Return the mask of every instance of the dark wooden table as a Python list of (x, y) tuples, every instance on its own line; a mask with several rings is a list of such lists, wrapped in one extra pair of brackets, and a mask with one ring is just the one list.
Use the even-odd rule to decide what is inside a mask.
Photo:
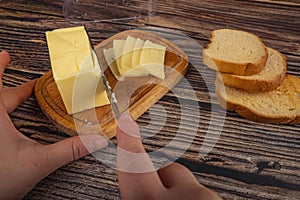
[[(181, 82), (177, 87), (181, 95), (177, 96), (170, 92), (154, 106), (151, 112), (147, 112), (137, 120), (141, 126), (147, 125), (152, 119), (162, 119), (161, 107), (167, 115), (167, 123), (162, 124), (158, 121), (156, 126), (163, 125), (163, 130), (154, 136), (155, 130), (148, 130), (148, 135), (152, 133), (152, 137), (145, 137), (144, 142), (147, 151), (154, 151), (161, 148), (173, 138), (178, 130), (178, 117), (182, 117), (181, 124), (183, 137), (179, 137), (179, 144), (191, 139), (192, 143), (184, 154), (177, 161), (189, 167), (201, 183), (215, 191), (225, 199), (300, 199), (300, 125), (269, 125), (252, 122), (242, 118), (233, 112), (225, 112), (226, 116), (222, 116), (223, 109), (216, 104), (213, 88), (208, 88), (214, 83), (214, 73), (209, 70), (199, 73), (196, 66), (191, 65), (186, 75), (186, 79), (196, 93), (196, 99), (186, 94), (191, 91), (185, 82)], [(194, 0), (186, 1), (182, 0), (174, 1), (164, 0), (157, 1), (158, 9), (156, 16), (144, 19), (110, 23), (95, 23), (86, 25), (94, 45), (115, 34), (125, 30), (150, 26), (175, 30), (187, 35), (205, 47), (208, 43), (209, 36), (212, 30), (223, 28), (242, 29), (253, 33), (261, 37), (265, 44), (280, 51), (287, 57), (288, 65), (288, 73), (300, 77), (300, 0), (257, 0), (241, 1)], [(74, 25), (66, 21), (62, 14), (62, 1), (30, 0), (0, 0), (0, 49), (9, 51), (11, 55), (11, 63), (6, 70), (3, 78), (5, 86), (15, 86), (41, 76), (50, 69), (49, 55), (45, 38), (45, 31)], [(24, 199), (120, 199), (115, 170), (96, 160), (90, 155), (64, 166), (43, 180), (27, 195)], [(62, 132), (42, 113), (34, 95), (12, 113), (11, 117), (16, 127), (25, 135), (44, 144), (53, 143), (69, 136)], [(206, 147), (214, 147), (210, 153), (203, 158), (199, 157), (200, 146), (205, 143)], [(185, 108), (189, 110), (188, 115), (181, 112), (179, 106), (181, 100), (185, 100)], [(192, 139), (189, 133), (196, 130), (196, 134)], [(172, 156), (172, 150), (166, 152), (166, 156)], [(199, 123), (194, 123), (193, 118), (199, 119)]]

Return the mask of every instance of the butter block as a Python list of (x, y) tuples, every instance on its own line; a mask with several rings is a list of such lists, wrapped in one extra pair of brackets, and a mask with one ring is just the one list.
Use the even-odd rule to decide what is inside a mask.
[(164, 66), (166, 47), (163, 46), (158, 44), (152, 43), (151, 41), (147, 40), (145, 43), (141, 52), (140, 59), (140, 65), (143, 69), (144, 70), (150, 74), (158, 78), (163, 79), (165, 78), (164, 67)]
[(105, 88), (101, 79), (101, 70), (95, 53), (92, 49), (90, 44), (89, 39), (84, 27), (80, 26), (81, 27), (58, 29), (46, 32), (46, 35), (53, 75), (54, 79), (59, 91), (68, 114), (72, 114), (96, 107), (97, 107), (109, 104), (109, 100), (106, 93)]

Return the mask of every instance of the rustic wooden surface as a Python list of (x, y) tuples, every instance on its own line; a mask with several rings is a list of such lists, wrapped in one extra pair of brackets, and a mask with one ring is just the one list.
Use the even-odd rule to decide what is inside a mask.
[[(200, 74), (196, 66), (191, 65), (186, 75), (188, 82), (196, 92), (196, 97), (188, 95), (190, 89), (185, 81), (178, 85), (179, 96), (169, 93), (156, 104), (153, 108), (138, 119), (138, 123), (142, 126), (147, 125), (151, 119), (157, 119), (154, 127), (146, 132), (150, 137), (145, 138), (143, 142), (148, 151), (153, 151), (162, 147), (174, 137), (181, 117), (182, 134), (178, 139), (182, 144), (191, 139), (189, 132), (196, 131), (196, 135), (187, 151), (177, 161), (184, 164), (192, 170), (200, 182), (214, 190), (225, 199), (300, 199), (300, 125), (268, 125), (251, 122), (240, 117), (235, 112), (227, 112), (223, 126), (223, 110), (215, 103), (213, 89), (209, 87), (214, 83), (214, 73), (208, 70)], [(176, 1), (163, 0), (158, 2), (158, 12), (156, 16), (146, 19), (123, 22), (86, 24), (94, 45), (123, 30), (149, 26), (165, 28), (179, 31), (191, 37), (201, 45), (206, 46), (212, 30), (220, 28), (231, 28), (249, 31), (261, 37), (266, 45), (278, 50), (286, 56), (288, 61), (288, 73), (300, 77), (300, 36), (299, 32), (300, 22), (300, 2), (296, 0), (281, 1), (269, 0), (229, 1), (206, 0), (198, 1), (194, 0), (186, 1), (182, 0)], [(0, 49), (4, 49), (10, 52), (12, 61), (3, 78), (5, 86), (16, 86), (28, 80), (40, 77), (50, 69), (50, 62), (44, 32), (52, 29), (71, 26), (62, 16), (62, 1), (52, 1), (40, 0), (32, 1), (18, 0), (12, 1), (0, 0)], [(106, 166), (90, 155), (61, 168), (43, 180), (27, 195), (24, 199), (119, 199), (118, 183), (116, 177), (116, 171)], [(10, 115), (16, 126), (22, 133), (35, 140), (45, 144), (53, 143), (67, 137), (65, 133), (58, 130), (41, 111), (34, 96), (33, 96)], [(217, 137), (218, 141), (211, 152), (203, 158), (199, 157), (200, 146), (204, 141), (208, 148), (213, 145)], [(184, 100), (186, 112), (180, 110), (179, 103)], [(172, 157), (174, 151), (168, 150), (165, 155)], [(156, 129), (162, 126), (162, 131), (154, 136)], [(158, 120), (163, 118), (167, 114), (167, 123)], [(198, 124), (193, 121), (193, 117), (201, 119)], [(222, 131), (218, 138), (218, 130)], [(160, 111), (164, 108), (164, 114)]]

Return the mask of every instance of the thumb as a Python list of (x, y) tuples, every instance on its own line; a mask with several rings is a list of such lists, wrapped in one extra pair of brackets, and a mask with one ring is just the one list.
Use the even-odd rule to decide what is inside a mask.
[(182, 165), (177, 163), (171, 163), (171, 164), (159, 170), (158, 173), (163, 184), (168, 188), (176, 187), (177, 185), (193, 183), (198, 183), (197, 179), (195, 177), (189, 169)]
[[(8, 52), (6, 51), (1, 51), (0, 54), (0, 79), (2, 79), (3, 74), (6, 67), (10, 61), (10, 57)], [(2, 85), (1, 87), (2, 83), (0, 86), (1, 86), (0, 89), (2, 89)]]
[(18, 106), (26, 100), (27, 100), (32, 93), (35, 83), (37, 79), (33, 80), (32, 80), (22, 85), (12, 88), (4, 88), (2, 92), (2, 97), (6, 108), (8, 113), (10, 113)]
[(44, 146), (45, 153), (47, 158), (47, 162), (46, 160), (47, 166), (45, 166), (49, 169), (50, 173), (60, 167), (70, 162), (80, 158), (94, 152), (99, 149), (104, 148), (108, 145), (107, 141), (103, 136), (99, 135), (79, 135), (81, 136), (72, 137), (61, 141), (54, 144)]
[(200, 199), (221, 200), (221, 198), (214, 192), (199, 183), (195, 176), (193, 174), (189, 169), (182, 165), (177, 163), (172, 163), (166, 167), (159, 170), (158, 173), (161, 180), (164, 186), (169, 189), (181, 190), (180, 193), (187, 199), (194, 199), (196, 196)]

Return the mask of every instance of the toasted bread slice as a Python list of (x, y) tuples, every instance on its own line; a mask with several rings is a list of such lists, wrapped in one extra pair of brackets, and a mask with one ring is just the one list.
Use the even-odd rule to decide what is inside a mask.
[(268, 57), (268, 53), (266, 47), (258, 37), (253, 34), (244, 31), (227, 29), (220, 29), (212, 32), (210, 39), (210, 43), (207, 48), (203, 50), (203, 63), (209, 67), (220, 72), (233, 74), (238, 75), (247, 76), (259, 73), (265, 65)]
[(223, 81), (224, 85), (230, 86), (251, 92), (255, 92), (270, 91), (275, 89), (281, 84), (284, 79), (286, 72), (286, 58), (278, 51), (271, 48), (267, 48), (268, 52), (268, 59), (266, 64), (263, 68), (262, 71), (257, 74), (250, 76), (242, 76), (234, 75), (223, 73), (217, 73), (217, 79)]
[(300, 78), (293, 76), (287, 75), (280, 86), (275, 90), (266, 92), (250, 93), (243, 90), (237, 89), (232, 87), (226, 86), (217, 80), (216, 83), (216, 93), (218, 101), (221, 106), (229, 110), (234, 110), (240, 115), (248, 119), (253, 121), (265, 123), (286, 124), (300, 124)]

